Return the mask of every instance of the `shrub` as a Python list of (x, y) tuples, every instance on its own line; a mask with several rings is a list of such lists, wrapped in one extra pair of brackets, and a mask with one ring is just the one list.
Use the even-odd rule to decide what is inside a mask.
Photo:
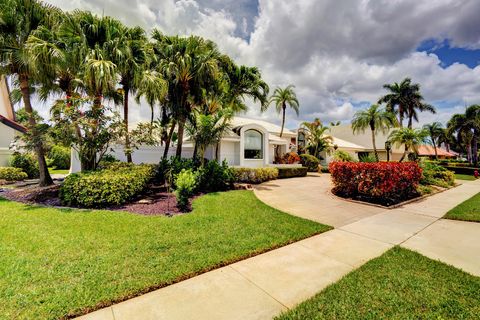
[(28, 175), (20, 169), (19, 168), (9, 167), (0, 167), (0, 178), (1, 180), (12, 181), (20, 181), (28, 178)]
[(143, 165), (124, 164), (108, 169), (83, 173), (72, 174), (66, 177), (63, 184), (60, 189), (60, 197), (63, 204), (87, 207), (103, 207), (111, 205), (119, 205), (127, 202), (143, 191), (154, 174), (154, 167), (150, 165)]
[(300, 156), (301, 161), (300, 159), (301, 164), (305, 167), (307, 167), (309, 172), (317, 172), (319, 169), (320, 160), (316, 157), (312, 155), (307, 154), (303, 154), (301, 155)]
[(158, 183), (163, 183), (167, 180), (167, 176), (171, 176), (174, 177), (179, 174), (183, 170), (187, 170), (191, 169), (192, 171), (197, 170), (198, 166), (193, 159), (180, 158), (172, 156), (170, 159), (162, 159), (159, 164), (158, 169), (156, 173), (156, 179)]
[(366, 163), (340, 162), (332, 162), (329, 166), (330, 171), (334, 185), (333, 192), (340, 195), (350, 197), (364, 196), (387, 204), (404, 200), (416, 194), (416, 190), (421, 179), (422, 171), (418, 164), (413, 162), (401, 163), (394, 162)]
[(9, 163), (11, 167), (19, 168), (28, 175), (28, 178), (33, 179), (39, 177), (39, 168), (38, 163), (35, 157), (32, 153), (23, 153), (15, 152), (11, 157)]
[(227, 162), (223, 161), (220, 165), (216, 160), (212, 160), (205, 163), (203, 167), (199, 168), (198, 173), (198, 188), (202, 191), (211, 191), (209, 192), (223, 191), (227, 190), (231, 188), (235, 180), (235, 176), (233, 170), (229, 167)]
[(175, 193), (177, 200), (177, 204), (180, 209), (185, 210), (188, 208), (189, 198), (194, 194), (196, 187), (198, 178), (197, 173), (195, 173), (190, 169), (186, 170), (183, 170), (176, 176), (175, 183), (176, 186)]
[(47, 162), (49, 167), (54, 167), (57, 169), (69, 169), (70, 167), (70, 148), (61, 146), (55, 145), (50, 150), (48, 154), (48, 160)]
[(284, 155), (282, 159), (282, 163), (287, 164), (295, 164), (300, 162), (301, 160), (300, 156), (297, 153), (293, 152), (289, 152)]
[(433, 162), (423, 161), (419, 163), (422, 170), (422, 177), (420, 183), (424, 185), (433, 185), (445, 188), (454, 185), (455, 179), (454, 173)]
[(279, 170), (273, 167), (265, 167), (261, 168), (233, 168), (233, 172), (235, 177), (235, 182), (247, 183), (251, 183), (256, 184), (276, 179), (278, 178)]
[(349, 153), (341, 150), (337, 150), (336, 152), (335, 150), (333, 157), (334, 161), (350, 162), (354, 162), (355, 160), (353, 156)]
[(367, 155), (366, 155), (359, 157), (359, 161), (361, 162), (370, 163), (378, 162), (377, 161), (375, 157), (375, 155), (371, 154)]
[(110, 164), (118, 162), (120, 162), (120, 160), (116, 159), (113, 155), (109, 154), (104, 154), (98, 165), (98, 169), (103, 169), (108, 168)]
[(317, 172), (322, 173), (330, 173), (329, 168), (328, 166), (320, 166), (319, 169), (319, 171)]
[(298, 177), (303, 177), (307, 176), (308, 168), (304, 167), (292, 167), (290, 168), (278, 168), (278, 178), (280, 179)]

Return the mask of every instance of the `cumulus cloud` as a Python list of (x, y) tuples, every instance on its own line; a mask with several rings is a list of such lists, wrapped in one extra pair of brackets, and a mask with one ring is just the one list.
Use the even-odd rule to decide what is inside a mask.
[[(215, 40), (221, 49), (241, 63), (258, 66), (272, 88), (294, 84), (301, 104), (301, 113), (298, 117), (289, 111), (287, 124), (292, 127), (303, 121), (319, 117), (323, 120), (349, 120), (358, 107), (374, 103), (384, 91), (381, 85), (409, 77), (421, 84), (424, 95), (429, 102), (439, 106), (439, 115), (421, 115), (422, 122), (433, 120), (447, 121), (450, 114), (461, 109), (444, 107), (480, 102), (480, 67), (472, 68), (458, 63), (444, 68), (437, 55), (415, 51), (424, 40), (442, 41), (448, 40), (452, 46), (467, 48), (480, 48), (480, 32), (477, 14), (480, 10), (480, 1), (474, 0), (347, 0), (343, 1), (327, 0), (258, 0), (134, 0), (75, 0), (71, 1), (49, 0), (54, 4), (66, 9), (79, 8), (114, 16), (131, 25), (140, 25), (148, 29), (156, 26), (168, 34), (196, 34)], [(258, 106), (252, 106), (248, 115), (278, 122), (279, 116), (272, 110), (260, 116)], [(141, 111), (134, 117), (141, 117), (149, 112), (148, 107), (142, 105)]]

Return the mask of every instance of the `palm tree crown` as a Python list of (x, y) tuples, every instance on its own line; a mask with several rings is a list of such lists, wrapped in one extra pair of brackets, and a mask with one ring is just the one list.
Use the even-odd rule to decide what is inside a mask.
[(422, 129), (400, 128), (393, 131), (392, 132), (389, 137), (389, 141), (394, 144), (398, 146), (405, 145), (405, 150), (400, 160), (398, 161), (402, 162), (407, 155), (409, 151), (414, 151), (412, 152), (418, 153), (418, 146), (424, 144), (426, 137), (427, 133)]
[(423, 127), (424, 129), (428, 134), (429, 139), (431, 144), (434, 148), (435, 154), (435, 158), (438, 159), (438, 154), (437, 147), (439, 143), (440, 138), (444, 133), (443, 125), (439, 122), (432, 122), (434, 123), (424, 125)]
[[(282, 113), (282, 121), (281, 128), (280, 137), (282, 137), (284, 128), (286, 112), (287, 106), (294, 110), (298, 117), (299, 114), (299, 102), (296, 95), (294, 91), (295, 85), (289, 85), (285, 88), (277, 87), (274, 92), (270, 100), (269, 105), (273, 103), (275, 105), (277, 113)], [(268, 106), (261, 109), (264, 111)]]

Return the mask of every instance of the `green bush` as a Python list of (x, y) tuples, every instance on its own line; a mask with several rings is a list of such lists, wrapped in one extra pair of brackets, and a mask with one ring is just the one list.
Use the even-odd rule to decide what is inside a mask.
[(66, 177), (64, 182), (60, 189), (60, 197), (63, 204), (85, 207), (103, 207), (111, 205), (119, 205), (127, 202), (143, 191), (154, 174), (154, 166), (148, 165), (144, 165), (123, 164), (107, 169), (83, 173), (72, 174)]
[(9, 167), (0, 167), (0, 180), (15, 181), (20, 181), (28, 178), (28, 175), (20, 169), (19, 168)]
[(184, 210), (188, 209), (189, 199), (194, 193), (197, 185), (198, 174), (193, 172), (191, 169), (186, 170), (184, 169), (176, 176), (175, 183), (176, 186), (175, 193), (177, 200), (177, 204), (180, 209)]
[(298, 177), (303, 177), (307, 176), (308, 168), (304, 167), (293, 167), (291, 168), (278, 168), (278, 178), (280, 179)]
[(328, 166), (324, 167), (326, 166), (320, 166), (319, 169), (319, 173), (330, 173), (329, 168)]
[(11, 167), (19, 168), (20, 169), (27, 174), (28, 178), (33, 179), (39, 177), (39, 168), (38, 163), (34, 154), (30, 153), (23, 153), (15, 152), (11, 157), (9, 163)]
[(231, 189), (233, 184), (235, 180), (235, 176), (232, 168), (229, 167), (227, 162), (223, 161), (221, 165), (215, 160), (211, 160), (204, 164), (204, 166), (199, 168), (197, 172), (198, 174), (198, 189), (202, 191), (214, 192), (219, 191), (223, 191)]
[(70, 148), (56, 145), (49, 150), (47, 163), (49, 167), (54, 167), (57, 169), (69, 169), (70, 167)]
[(273, 167), (265, 167), (261, 168), (233, 168), (233, 172), (235, 177), (235, 181), (243, 183), (251, 183), (256, 184), (276, 179), (278, 178), (279, 170)]
[(104, 154), (98, 165), (98, 169), (104, 169), (109, 167), (112, 163), (117, 163), (121, 161), (117, 159), (112, 155), (110, 154)]
[(375, 159), (375, 155), (371, 154), (367, 155), (365, 155), (360, 157), (359, 160), (360, 162), (369, 163), (373, 163), (377, 162), (376, 157)]
[(158, 183), (163, 183), (167, 181), (169, 176), (174, 177), (179, 174), (183, 170), (190, 170), (194, 171), (198, 168), (198, 164), (195, 163), (193, 159), (180, 158), (172, 156), (170, 159), (162, 159), (158, 167), (155, 177)]
[(312, 155), (307, 154), (304, 154), (300, 155), (300, 163), (305, 167), (307, 167), (309, 172), (317, 172), (319, 169), (320, 160), (316, 157)]
[(333, 157), (334, 161), (353, 162), (355, 162), (356, 161), (353, 156), (349, 153), (341, 150), (337, 150), (336, 152), (335, 150)]
[(421, 185), (434, 185), (440, 187), (446, 188), (454, 185), (455, 179), (454, 172), (450, 171), (443, 167), (433, 162), (425, 161), (421, 161), (420, 166), (422, 169), (422, 177), (420, 181)]

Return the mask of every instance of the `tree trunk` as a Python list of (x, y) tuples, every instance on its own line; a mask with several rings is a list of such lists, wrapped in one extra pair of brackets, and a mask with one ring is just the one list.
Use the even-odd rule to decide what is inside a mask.
[(372, 136), (372, 143), (374, 151), (374, 155), (375, 155), (376, 162), (380, 161), (379, 160), (378, 152), (376, 147), (376, 143), (375, 130), (373, 129), (371, 130)]
[(20, 84), (22, 96), (24, 104), (24, 108), (28, 115), (29, 126), (31, 131), (31, 135), (33, 139), (34, 148), (39, 166), (39, 186), (45, 186), (52, 185), (53, 181), (49, 173), (45, 158), (45, 152), (42, 138), (40, 137), (36, 127), (36, 121), (34, 117), (32, 105), (31, 106), (29, 80), (27, 76), (20, 76)]
[(472, 163), (472, 150), (471, 143), (468, 143), (466, 147), (467, 147), (467, 159), (469, 163)]
[(474, 130), (474, 135), (472, 141), (472, 159), (475, 166), (475, 168), (478, 164), (478, 134), (477, 130)]
[(413, 123), (413, 114), (409, 114), (408, 124), (408, 128), (411, 129), (412, 129)]
[(284, 128), (285, 120), (286, 109), (286, 105), (284, 104), (283, 103), (282, 110), (282, 122), (281, 127), (280, 138), (282, 137)]
[(124, 92), (124, 115), (125, 137), (125, 153), (127, 160), (128, 163), (132, 163), (132, 153), (130, 149), (130, 144), (129, 123), (129, 100), (128, 102), (129, 94), (129, 87), (127, 86), (123, 86)]
[(409, 149), (409, 147), (406, 143), (405, 146), (404, 152), (400, 160), (398, 161), (401, 162), (405, 159), (406, 155), (407, 156)]
[(433, 143), (435, 155), (435, 159), (438, 160), (438, 152), (437, 147), (435, 143)]
[(215, 158), (218, 163), (219, 161), (219, 149), (220, 143), (217, 143), (215, 149)]
[(192, 156), (194, 160), (197, 160), (198, 146), (196, 142), (195, 141), (194, 147), (193, 156)]
[(170, 145), (171, 141), (174, 132), (175, 126), (176, 128), (176, 123), (174, 122), (172, 122), (171, 127), (168, 134), (167, 139), (165, 143), (165, 147), (163, 157), (163, 159), (165, 159), (167, 158)]
[(177, 136), (178, 136), (177, 142), (176, 157), (181, 158), (182, 154), (183, 140), (184, 131), (186, 120), (185, 118), (181, 118), (183, 119), (179, 119)]

